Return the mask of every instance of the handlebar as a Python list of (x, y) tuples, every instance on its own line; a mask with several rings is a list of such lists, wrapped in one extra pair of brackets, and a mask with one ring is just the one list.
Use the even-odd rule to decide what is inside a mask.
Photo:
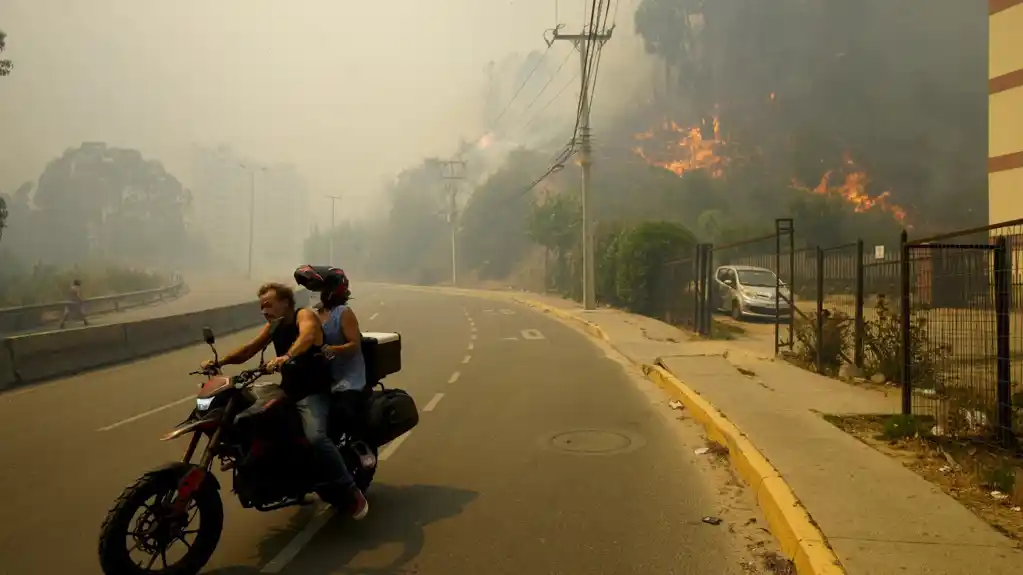
[[(253, 380), (258, 379), (259, 376), (266, 375), (270, 373), (265, 364), (262, 364), (256, 368), (241, 371), (234, 377), (246, 380)], [(222, 371), (220, 367), (214, 366), (189, 372), (189, 375), (201, 375), (208, 376), (221, 375)]]

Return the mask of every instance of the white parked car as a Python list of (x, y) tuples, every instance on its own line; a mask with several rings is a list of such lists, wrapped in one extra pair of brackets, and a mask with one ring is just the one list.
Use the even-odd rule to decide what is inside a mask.
[[(736, 321), (751, 318), (772, 319), (778, 317), (787, 317), (791, 312), (791, 291), (771, 270), (757, 267), (737, 265), (726, 265), (718, 268), (714, 279), (716, 306), (719, 310), (729, 312)], [(781, 298), (776, 298), (779, 284)]]

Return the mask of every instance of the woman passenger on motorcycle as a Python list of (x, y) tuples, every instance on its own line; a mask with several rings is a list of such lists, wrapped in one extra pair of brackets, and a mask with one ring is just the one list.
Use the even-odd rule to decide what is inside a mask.
[(320, 317), (324, 330), (324, 343), (323, 350), (329, 359), (329, 366), (333, 383), (331, 390), (335, 393), (362, 392), (367, 385), (365, 361), (361, 351), (361, 332), (358, 320), (354, 312), (347, 304), (351, 297), (349, 282), (343, 271), (338, 270), (337, 274), (332, 280), (332, 287), (320, 292), (320, 299), (322, 306)]

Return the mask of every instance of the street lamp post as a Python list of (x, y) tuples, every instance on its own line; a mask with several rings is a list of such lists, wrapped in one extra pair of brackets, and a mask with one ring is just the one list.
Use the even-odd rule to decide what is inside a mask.
[(329, 253), (328, 256), (328, 265), (334, 266), (334, 255), (335, 231), (335, 203), (343, 198), (339, 196), (325, 196), (331, 200), (331, 227), (328, 236)]
[(252, 168), (241, 162), (239, 166), (250, 171), (250, 201), (248, 251), (248, 258), (246, 279), (252, 279), (254, 245), (255, 197), (255, 174), (256, 170), (265, 171), (266, 167)]

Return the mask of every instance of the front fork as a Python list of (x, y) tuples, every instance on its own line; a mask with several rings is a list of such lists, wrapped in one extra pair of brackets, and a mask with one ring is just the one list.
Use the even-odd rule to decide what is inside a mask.
[[(169, 503), (173, 514), (183, 514), (208, 474), (213, 460), (216, 455), (215, 449), (220, 443), (220, 439), (228, 423), (226, 420), (233, 411), (234, 398), (230, 398), (224, 412), (224, 418), (211, 437), (205, 448), (198, 464), (190, 467), (188, 472), (179, 480), (177, 489)], [(197, 448), (202, 431), (195, 431), (190, 440), (182, 459), (184, 463), (189, 464)]]

